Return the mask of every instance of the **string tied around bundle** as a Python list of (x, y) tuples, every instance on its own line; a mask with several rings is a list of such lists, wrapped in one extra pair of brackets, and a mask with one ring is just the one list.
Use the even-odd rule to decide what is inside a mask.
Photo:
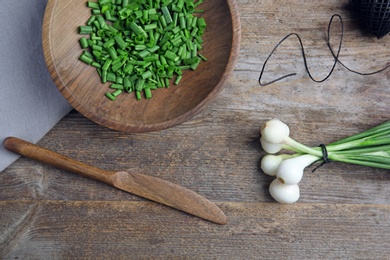
[(321, 167), (325, 164), (330, 162), (329, 158), (328, 157), (328, 152), (326, 146), (324, 144), (320, 144), (319, 147), (321, 148), (322, 154), (322, 163), (314, 168), (312, 171), (313, 174), (317, 169)]

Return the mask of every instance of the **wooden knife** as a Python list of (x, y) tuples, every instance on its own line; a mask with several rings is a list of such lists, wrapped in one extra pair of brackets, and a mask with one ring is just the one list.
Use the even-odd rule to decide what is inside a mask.
[(218, 224), (227, 224), (227, 218), (220, 208), (202, 196), (188, 189), (168, 181), (155, 177), (122, 171), (117, 172), (100, 169), (80, 162), (26, 141), (13, 137), (7, 137), (3, 143), (4, 147), (8, 150), (55, 167), (75, 173), (79, 174), (85, 177), (100, 181), (122, 190), (139, 196), (168, 206)]

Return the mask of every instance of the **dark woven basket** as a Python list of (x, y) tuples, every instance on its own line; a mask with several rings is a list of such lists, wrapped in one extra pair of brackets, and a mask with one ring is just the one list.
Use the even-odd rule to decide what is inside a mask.
[(362, 20), (370, 31), (375, 34), (378, 39), (382, 38), (390, 32), (390, 0), (350, 0), (349, 2), (351, 6), (357, 14)]

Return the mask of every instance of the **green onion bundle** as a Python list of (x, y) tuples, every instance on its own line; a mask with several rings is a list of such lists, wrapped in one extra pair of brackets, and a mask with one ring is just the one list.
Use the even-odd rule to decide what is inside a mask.
[[(327, 163), (331, 161), (335, 161), (385, 169), (390, 169), (390, 120), (384, 123), (365, 131), (342, 139), (327, 145), (322, 144), (318, 147), (309, 147), (300, 143), (289, 137), (290, 131), (287, 125), (276, 119), (272, 119), (264, 124), (261, 129), (261, 136), (260, 141), (263, 148), (268, 154), (262, 158), (261, 165), (263, 172), (269, 175), (278, 177), (270, 184), (270, 194), (278, 201), (284, 203), (292, 203), (299, 199), (299, 189), (298, 184), (301, 180), (303, 176), (303, 172), (306, 167), (316, 162)], [(274, 155), (284, 149), (291, 152)]]
[(184, 0), (99, 0), (95, 2), (90, 1), (86, 4), (91, 10), (92, 14), (85, 25), (79, 26), (79, 34), (90, 36), (81, 37), (80, 42), (83, 52), (78, 59), (96, 68), (103, 83), (110, 82), (112, 91), (107, 91), (105, 96), (114, 101), (122, 92), (134, 92), (137, 100), (141, 99), (141, 92), (148, 99), (152, 97), (151, 90), (159, 88), (169, 88), (171, 79), (175, 77), (174, 84), (179, 84), (184, 70), (195, 70), (201, 61), (207, 59), (198, 52), (202, 47), (203, 41), (202, 37), (207, 26), (204, 18), (195, 16), (194, 13), (202, 11), (195, 8), (204, 1)]

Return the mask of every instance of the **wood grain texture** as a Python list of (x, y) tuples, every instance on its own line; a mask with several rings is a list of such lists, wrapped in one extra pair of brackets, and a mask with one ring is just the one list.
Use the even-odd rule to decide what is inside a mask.
[(270, 60), (264, 80), (272, 79), (287, 72), (298, 71), (299, 75), (265, 87), (260, 87), (257, 82), (261, 67), (272, 49), (286, 34), (293, 32), (299, 33), (306, 48), (309, 65), (315, 77), (321, 78), (326, 75), (333, 61), (325, 43), (327, 26), (331, 15), (338, 13), (343, 17), (345, 28), (344, 42), (340, 59), (351, 68), (362, 71), (374, 71), (389, 63), (390, 49), (389, 35), (380, 40), (363, 31), (346, 6), (348, 1), (280, 1), (238, 0), (237, 4), (241, 19), (242, 35), (240, 54), (233, 75), (229, 78), (221, 95), (202, 112), (183, 124), (157, 132), (139, 134), (119, 133), (97, 125), (74, 111), (62, 120), (38, 144), (62, 154), (104, 169), (132, 171), (162, 178), (189, 188), (217, 203), (229, 218), (228, 224), (223, 226), (215, 225), (114, 189), (102, 184), (46, 166), (25, 158), (20, 159), (0, 174), (0, 215), (1, 257), (12, 258), (33, 255), (37, 258), (195, 259), (387, 259), (389, 255), (390, 177), (389, 171), (339, 163), (329, 163), (313, 173), (308, 168), (300, 185), (301, 197), (297, 204), (288, 206), (275, 203), (267, 191), (272, 179), (261, 172), (258, 165), (264, 153), (259, 144), (259, 128), (268, 119), (278, 117), (290, 126), (292, 137), (308, 145), (327, 143), (376, 125), (389, 119), (390, 109), (389, 70), (370, 76), (362, 76), (351, 73), (338, 65), (330, 78), (322, 84), (313, 83), (305, 74), (298, 44), (294, 39), (286, 41)]
[(95, 68), (84, 63), (79, 60), (82, 50), (79, 45), (78, 40), (83, 36), (78, 34), (78, 27), (85, 24), (91, 15), (90, 9), (86, 7), (87, 0), (82, 1), (76, 0), (67, 1), (49, 0), (45, 13), (43, 25), (43, 47), (46, 62), (53, 80), (61, 92), (74, 108), (88, 118), (102, 125), (116, 130), (132, 132), (144, 132), (160, 130), (179, 124), (189, 119), (202, 110), (218, 96), (232, 72), (236, 62), (239, 49), (240, 35), (240, 27), (237, 6), (235, 0), (227, 0), (207, 1), (201, 6), (204, 12), (194, 15), (203, 17), (207, 22), (207, 29), (202, 37), (204, 43), (200, 51), (209, 61), (201, 63), (195, 71), (189, 70), (183, 71), (183, 77), (179, 85), (174, 85), (172, 78), (170, 88), (164, 88), (153, 91), (153, 98), (138, 102), (133, 93), (120, 95), (114, 103), (104, 95), (109, 89), (110, 83), (103, 84)]
[(390, 228), (390, 212), (388, 208), (374, 205), (304, 204), (288, 206), (272, 203), (244, 203), (228, 202), (218, 204), (229, 213), (230, 224), (224, 226), (210, 225), (198, 220), (194, 221), (187, 216), (158, 206), (148, 202), (141, 203), (127, 202), (86, 202), (79, 201), (65, 202), (53, 201), (39, 202), (23, 201), (0, 203), (0, 208), (6, 208), (10, 213), (23, 215), (13, 219), (8, 218), (4, 221), (10, 226), (25, 226), (19, 230), (10, 231), (2, 242), (3, 256), (9, 259), (31, 259), (31, 253), (40, 248), (39, 258), (78, 259), (94, 258), (103, 259), (231, 259), (295, 259), (299, 258), (310, 259), (315, 256), (316, 259), (325, 259), (366, 258), (369, 252), (376, 252), (372, 259), (386, 259), (388, 255), (387, 246), (390, 236), (388, 232), (380, 233)]

